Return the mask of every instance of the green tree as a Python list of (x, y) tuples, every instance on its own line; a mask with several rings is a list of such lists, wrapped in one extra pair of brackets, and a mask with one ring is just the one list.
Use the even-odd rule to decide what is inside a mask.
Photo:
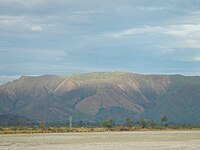
[(140, 118), (139, 118), (138, 122), (141, 127), (144, 128), (146, 127), (146, 122), (144, 118), (142, 117)]
[(44, 129), (46, 128), (46, 123), (44, 122), (40, 122), (39, 124), (39, 128)]
[(78, 123), (77, 121), (77, 126), (79, 127), (83, 127), (84, 125), (84, 123), (81, 119)]
[(148, 120), (146, 123), (148, 128), (154, 128), (155, 124), (156, 123), (152, 120)]
[(113, 120), (106, 120), (102, 121), (101, 125), (102, 123), (102, 127), (111, 128), (113, 127), (115, 123), (114, 122)]
[(166, 121), (167, 123), (168, 118), (165, 116), (164, 115), (161, 119), (161, 121), (164, 129), (165, 126)]
[(126, 126), (128, 127), (132, 127), (133, 123), (131, 117), (127, 117), (126, 120)]

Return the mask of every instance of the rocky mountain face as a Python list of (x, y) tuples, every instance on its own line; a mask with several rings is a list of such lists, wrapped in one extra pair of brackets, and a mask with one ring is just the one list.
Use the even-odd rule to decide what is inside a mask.
[(68, 76), (55, 76), (47, 75), (36, 77), (32, 77), (24, 76), (19, 79), (1, 86), (0, 87), (0, 122), (2, 122), (1, 116), (15, 115), (22, 118), (27, 118), (28, 121), (32, 120), (36, 122), (40, 122), (43, 121), (51, 123), (64, 123), (68, 121), (68, 116), (73, 116), (73, 120), (78, 121), (82, 120), (83, 121), (95, 122), (107, 119), (113, 119), (117, 122), (123, 122), (128, 116), (132, 117), (135, 121), (141, 116), (147, 119), (152, 119), (158, 122), (164, 114), (168, 117), (170, 122), (183, 123), (200, 123), (200, 77), (197, 76), (189, 77), (178, 75), (143, 75), (130, 73), (116, 72), (100, 72), (96, 73), (79, 74)]

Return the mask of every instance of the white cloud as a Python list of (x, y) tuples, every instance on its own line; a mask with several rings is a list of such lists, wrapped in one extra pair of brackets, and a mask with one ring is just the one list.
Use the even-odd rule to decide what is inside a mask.
[[(177, 45), (175, 46), (178, 47), (185, 47), (200, 48), (200, 24), (179, 24), (181, 25), (176, 25), (158, 26), (147, 26), (135, 28), (132, 28), (116, 32), (113, 32), (104, 34), (105, 37), (112, 38), (122, 39), (126, 38), (130, 38), (135, 37), (140, 34), (147, 35), (155, 35), (160, 34), (170, 36), (172, 37), (171, 44)], [(174, 40), (175, 37), (176, 39), (176, 41), (172, 41)], [(168, 46), (170, 47), (170, 45), (168, 42)]]
[(25, 16), (16, 16), (2, 15), (4, 16), (0, 16), (0, 25), (8, 25), (15, 24), (20, 22), (24, 22), (25, 18)]
[(55, 21), (55, 17), (48, 16), (44, 17), (38, 16), (21, 16), (8, 15), (4, 15), (0, 16), (0, 31), (4, 32), (5, 33), (11, 33), (15, 34), (20, 32), (23, 33), (27, 33), (31, 31), (32, 32), (41, 32), (45, 30), (46, 31), (50, 32), (54, 32), (58, 29), (57, 28), (56, 24), (57, 25)]
[(82, 10), (78, 11), (71, 12), (72, 14), (81, 15), (86, 15), (95, 14), (99, 14), (104, 13), (104, 11), (90, 10), (83, 10), (81, 11)]
[(177, 36), (184, 36), (195, 37), (200, 38), (200, 24), (184, 24), (182, 25), (175, 25), (169, 26), (165, 28), (165, 32), (162, 33), (167, 34)]
[(115, 38), (123, 38), (137, 35), (137, 34), (152, 33), (159, 33), (163, 32), (164, 28), (163, 30), (163, 27), (158, 27), (160, 26), (156, 27), (153, 27), (148, 26), (144, 27), (136, 28), (127, 29), (122, 31), (111, 33), (104, 34), (106, 35), (104, 36)]
[(190, 12), (190, 15), (189, 15), (177, 20), (179, 23), (184, 23), (187, 24), (185, 23), (190, 24), (200, 24), (200, 16), (199, 18), (200, 14), (200, 11), (194, 11)]
[(134, 7), (133, 9), (144, 11), (159, 11), (168, 10), (171, 8), (165, 7)]
[(39, 32), (43, 31), (43, 28), (40, 26), (31, 26), (31, 30), (35, 32)]
[(195, 61), (200, 61), (200, 55), (196, 56), (192, 59)]
[(19, 78), (21, 76), (0, 76), (0, 85), (4, 84), (8, 82), (10, 82), (14, 80)]
[(116, 38), (122, 38), (130, 36), (135, 36), (137, 34), (149, 34), (147, 33), (154, 34), (163, 34), (177, 36), (186, 36), (199, 37), (200, 39), (200, 24), (195, 25), (191, 24), (183, 24), (181, 25), (177, 25), (159, 26), (148, 26), (136, 28), (127, 29), (122, 31), (112, 33), (108, 33), (104, 35), (106, 36)]
[(71, 2), (74, 0), (56, 0), (58, 1), (52, 0), (0, 0), (1, 3), (11, 5), (15, 4), (16, 5), (20, 5), (24, 7), (28, 7), (43, 6), (49, 4), (57, 4), (55, 3), (66, 4)]

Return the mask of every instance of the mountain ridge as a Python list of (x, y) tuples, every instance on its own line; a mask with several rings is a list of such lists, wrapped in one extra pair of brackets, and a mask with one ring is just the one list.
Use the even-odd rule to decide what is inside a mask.
[(123, 72), (93, 72), (95, 73), (76, 74), (68, 76), (42, 75), (44, 76), (32, 77), (24, 76), (12, 82), (0, 86), (0, 115), (11, 114), (25, 117), (38, 122), (44, 121), (47, 122), (59, 122), (63, 123), (68, 121), (67, 116), (72, 115), (75, 121), (80, 121), (81, 120), (95, 122), (105, 119), (112, 119), (117, 121), (115, 122), (122, 122), (126, 117), (131, 116), (135, 120), (142, 116), (148, 119), (153, 119), (157, 122), (164, 115), (168, 116), (171, 122), (184, 123), (200, 123), (200, 103), (200, 76), (166, 75), (148, 75)]

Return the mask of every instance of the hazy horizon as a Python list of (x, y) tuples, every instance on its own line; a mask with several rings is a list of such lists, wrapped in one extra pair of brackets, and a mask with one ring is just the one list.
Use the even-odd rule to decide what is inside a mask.
[[(64, 76), (68, 76), (78, 74), (82, 74), (93, 73), (97, 73), (95, 72), (84, 72), (80, 73), (76, 73), (66, 74), (61, 75), (53, 74), (48, 74), (32, 75), (28, 75), (12, 76), (1, 76), (0, 81), (0, 85), (3, 85), (9, 82), (11, 82), (17, 79), (18, 79), (23, 76), (32, 77), (37, 77), (47, 75)], [(141, 74), (142, 75), (174, 75), (189, 76), (200, 76), (200, 75), (188, 75), (182, 74), (176, 73), (178, 74), (172, 73), (162, 73), (164, 74), (160, 73), (146, 73), (130, 72), (123, 72), (125, 73)], [(109, 71), (102, 71), (98, 73), (105, 72), (111, 72)], [(113, 72), (121, 72), (123, 71), (110, 71)]]

